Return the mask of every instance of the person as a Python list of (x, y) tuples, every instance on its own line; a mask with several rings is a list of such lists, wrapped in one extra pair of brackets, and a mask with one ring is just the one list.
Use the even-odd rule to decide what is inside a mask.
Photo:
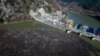
[(74, 23), (73, 20), (69, 19), (67, 19), (66, 22), (66, 32), (69, 33), (70, 33), (73, 28)]

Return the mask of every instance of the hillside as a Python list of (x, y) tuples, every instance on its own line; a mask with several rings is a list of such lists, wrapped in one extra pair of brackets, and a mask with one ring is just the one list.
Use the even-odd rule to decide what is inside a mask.
[(100, 0), (58, 0), (59, 2), (63, 2), (60, 4), (64, 5), (64, 4), (69, 7), (72, 8), (77, 9), (79, 11), (80, 10), (84, 10), (82, 12), (93, 14), (97, 15), (95, 16), (100, 16)]
[[(48, 5), (48, 3), (45, 0), (0, 0), (0, 21), (1, 23), (9, 23), (10, 22), (20, 21), (20, 20), (31, 20), (32, 18), (30, 17), (29, 13), (30, 9), (37, 10), (38, 8), (43, 7), (46, 9), (46, 11), (48, 12), (48, 8), (50, 12), (52, 9), (51, 9), (51, 5)], [(53, 7), (52, 8), (53, 8)], [(51, 10), (50, 10), (51, 9)]]
[(59, 1), (61, 3), (63, 1), (62, 5), (63, 4), (64, 4), (70, 8), (71, 8), (75, 9), (79, 11), (82, 10), (82, 12), (91, 14), (96, 16), (100, 16), (100, 9), (99, 11), (100, 7), (99, 8), (100, 4), (100, 1), (98, 0), (88, 0), (90, 1), (84, 0), (0, 0), (0, 23), (6, 23), (18, 21), (23, 20), (31, 20), (32, 19), (29, 14), (30, 9), (36, 10), (41, 7), (45, 8), (45, 11), (49, 13), (52, 11), (60, 10), (64, 11), (66, 8), (67, 7), (60, 6)]

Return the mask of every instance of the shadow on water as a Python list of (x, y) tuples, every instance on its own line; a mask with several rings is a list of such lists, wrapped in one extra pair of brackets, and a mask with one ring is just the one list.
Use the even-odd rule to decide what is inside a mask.
[(92, 17), (99, 21), (100, 21), (100, 16), (90, 16)]

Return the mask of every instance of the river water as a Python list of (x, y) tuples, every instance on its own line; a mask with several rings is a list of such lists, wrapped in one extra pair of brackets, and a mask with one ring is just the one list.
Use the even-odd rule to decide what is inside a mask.
[(81, 24), (93, 27), (94, 28), (100, 28), (100, 21), (99, 21), (94, 18), (84, 14), (79, 13), (75, 11), (70, 10), (70, 11), (67, 12), (68, 17), (73, 20), (74, 20), (74, 25), (79, 24)]

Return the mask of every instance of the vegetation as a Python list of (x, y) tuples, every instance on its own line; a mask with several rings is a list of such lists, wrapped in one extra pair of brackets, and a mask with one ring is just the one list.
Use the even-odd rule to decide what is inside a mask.
[[(81, 39), (89, 43), (93, 46), (99, 50), (95, 52), (97, 53), (96, 54), (99, 56), (100, 56), (100, 41), (94, 40), (89, 39), (87, 36), (82, 36)], [(96, 56), (95, 53), (92, 52), (88, 52), (92, 55), (89, 56)]]
[(52, 12), (52, 7), (48, 5), (48, 6), (45, 7), (48, 8), (44, 10), (47, 10), (45, 11), (49, 13)]
[(33, 20), (34, 21), (22, 21), (14, 23), (2, 24), (0, 24), (0, 29), (24, 29), (28, 28), (35, 29), (39, 28), (48, 29), (52, 29), (59, 30), (53, 27), (51, 27), (43, 23)]
[(30, 0), (34, 3), (35, 7), (40, 7), (41, 3), (40, 1), (42, 0)]
[(100, 0), (88, 0), (90, 1), (85, 0), (81, 0), (80, 3), (80, 5), (87, 9), (88, 9), (96, 5), (96, 3)]
[(82, 36), (81, 38), (87, 42), (91, 44), (95, 47), (99, 49), (100, 49), (100, 41), (94, 40), (89, 39), (87, 36)]
[(94, 6), (98, 3), (99, 0), (62, 0), (69, 3), (72, 2), (76, 2), (83, 7), (87, 9), (88, 9)]
[(15, 0), (6, 0), (5, 5), (7, 5), (7, 3), (10, 3), (13, 7)]

